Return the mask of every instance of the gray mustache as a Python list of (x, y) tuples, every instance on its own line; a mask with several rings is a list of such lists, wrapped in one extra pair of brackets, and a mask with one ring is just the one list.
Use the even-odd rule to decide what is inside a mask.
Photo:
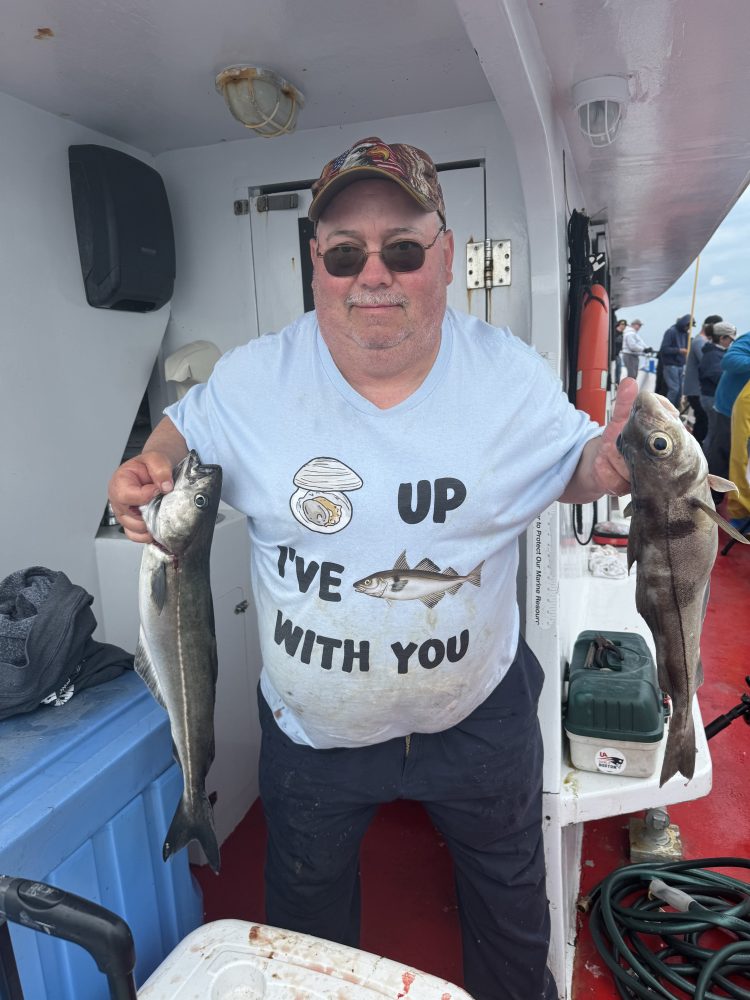
[(346, 306), (368, 306), (391, 305), (404, 305), (408, 304), (408, 298), (402, 294), (385, 292), (375, 293), (358, 292), (349, 294), (346, 299)]

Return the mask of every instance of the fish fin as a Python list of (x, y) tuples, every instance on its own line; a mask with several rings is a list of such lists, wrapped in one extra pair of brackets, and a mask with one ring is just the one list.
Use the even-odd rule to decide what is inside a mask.
[(688, 706), (685, 724), (678, 727), (676, 715), (671, 718), (662, 770), (660, 776), (660, 787), (678, 772), (689, 781), (694, 776), (696, 749), (694, 723), (692, 713), (692, 706)]
[(410, 568), (406, 559), (406, 551), (405, 549), (397, 559), (394, 565), (393, 569), (402, 570), (407, 570)]
[(211, 868), (218, 875), (220, 867), (220, 853), (215, 831), (212, 806), (204, 790), (192, 803), (184, 794), (179, 803), (166, 836), (163, 847), (163, 857), (164, 861), (194, 840), (200, 844)]
[(467, 582), (468, 582), (477, 587), (481, 587), (481, 574), (484, 563), (483, 559), (467, 576)]
[(407, 586), (408, 580), (407, 578), (395, 578), (391, 586), (391, 591), (397, 593), (404, 589)]
[(166, 710), (166, 705), (163, 697), (155, 668), (152, 662), (141, 631), (136, 650), (134, 660), (134, 668), (147, 685), (156, 701)]
[(622, 512), (623, 516), (627, 518), (632, 516), (633, 512), (633, 506), (632, 501), (629, 501)]
[[(441, 571), (439, 567), (431, 560), (429, 558), (425, 557), (413, 568), (417, 570), (427, 571), (440, 573)], [(449, 575), (458, 575), (455, 570), (445, 569), (442, 573)]]
[(627, 551), (627, 568), (629, 574), (633, 564), (638, 560), (639, 530), (638, 520), (631, 522), (628, 538)]
[(441, 600), (444, 595), (445, 591), (440, 591), (440, 592), (424, 596), (419, 598), (427, 607), (432, 608)]
[(151, 578), (151, 596), (158, 613), (161, 614), (166, 601), (167, 584), (166, 563), (160, 562), (158, 567), (154, 572)]
[(695, 497), (691, 499), (691, 503), (701, 509), (718, 525), (728, 534), (737, 541), (739, 541), (745, 544), (750, 544), (750, 539), (743, 535), (719, 514), (716, 511), (712, 506)]
[(710, 473), (707, 478), (709, 486), (713, 491), (722, 493), (731, 492), (739, 492), (737, 486), (732, 482), (722, 477), (711, 474)]

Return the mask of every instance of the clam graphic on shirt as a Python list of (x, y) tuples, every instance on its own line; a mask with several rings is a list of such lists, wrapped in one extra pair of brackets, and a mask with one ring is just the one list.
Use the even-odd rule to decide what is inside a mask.
[(469, 583), (477, 587), (481, 587), (481, 573), (484, 560), (466, 575), (460, 575), (451, 567), (442, 570), (428, 558), (423, 558), (413, 569), (409, 568), (405, 550), (396, 561), (392, 569), (378, 571), (352, 584), (357, 592), (373, 597), (382, 598), (389, 602), (396, 600), (420, 600), (429, 608), (434, 607), (446, 594), (455, 595), (464, 583)]
[(340, 531), (350, 522), (353, 513), (352, 506), (347, 493), (360, 489), (364, 483), (355, 471), (337, 459), (328, 457), (316, 457), (301, 467), (295, 475), (293, 481), (297, 489), (290, 499), (290, 508), (295, 518), (312, 531), (327, 534)]

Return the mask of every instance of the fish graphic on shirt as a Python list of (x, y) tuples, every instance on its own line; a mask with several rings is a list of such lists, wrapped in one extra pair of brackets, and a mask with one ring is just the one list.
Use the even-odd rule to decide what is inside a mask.
[(441, 600), (446, 593), (453, 595), (467, 582), (477, 587), (481, 587), (481, 571), (485, 560), (479, 563), (468, 575), (459, 575), (451, 566), (442, 571), (428, 558), (424, 558), (413, 569), (408, 567), (405, 549), (396, 561), (393, 568), (375, 572), (353, 584), (355, 590), (360, 593), (388, 601), (399, 600), (420, 600), (428, 607), (432, 608)]

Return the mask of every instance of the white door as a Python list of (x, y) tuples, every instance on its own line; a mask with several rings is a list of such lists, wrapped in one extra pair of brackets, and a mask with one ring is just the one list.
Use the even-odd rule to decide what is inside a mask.
[[(295, 208), (274, 207), (274, 201), (264, 196), (250, 198), (250, 218), (253, 259), (253, 273), (259, 333), (277, 332), (313, 306), (309, 283), (310, 270), (308, 241), (312, 233), (312, 225), (306, 217), (311, 198), (311, 191), (298, 190)], [(486, 320), (486, 293), (482, 290), (468, 290), (466, 278), (466, 243), (485, 240), (484, 168), (479, 166), (440, 171), (440, 180), (445, 200), (447, 222), (454, 235), (456, 249), (453, 268), (454, 278), (448, 289), (448, 305)], [(289, 203), (288, 195), (275, 196), (281, 205)], [(270, 204), (270, 210), (259, 211), (259, 202), (264, 207)]]

